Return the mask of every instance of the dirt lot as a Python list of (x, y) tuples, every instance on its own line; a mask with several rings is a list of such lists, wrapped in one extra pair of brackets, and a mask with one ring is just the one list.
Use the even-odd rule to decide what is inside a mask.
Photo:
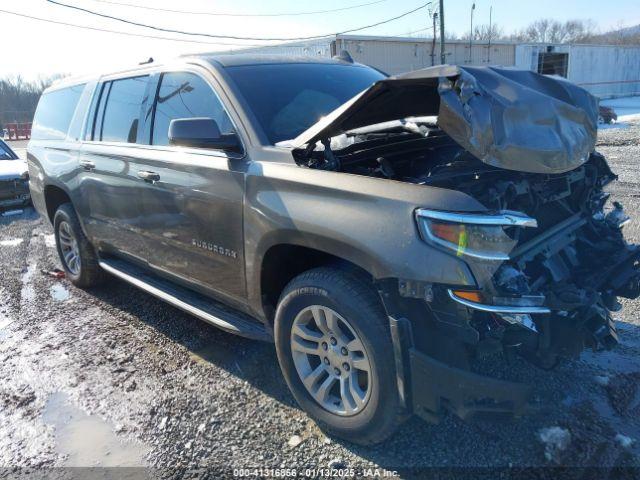
[[(451, 472), (477, 472), (488, 467), (513, 468), (548, 466), (640, 466), (640, 301), (627, 302), (617, 317), (621, 343), (615, 351), (602, 354), (585, 353), (579, 361), (568, 362), (548, 373), (519, 361), (506, 367), (497, 362), (486, 367), (536, 385), (536, 411), (518, 421), (508, 423), (462, 422), (450, 416), (434, 426), (412, 418), (392, 440), (373, 448), (363, 448), (325, 437), (296, 405), (280, 374), (273, 346), (228, 335), (114, 279), (104, 288), (86, 292), (40, 272), (58, 266), (51, 227), (30, 209), (22, 214), (0, 218), (0, 453), (0, 467), (70, 466), (146, 466), (173, 469), (209, 468), (217, 477), (230, 476), (234, 468), (253, 467), (325, 468), (330, 465), (352, 468), (359, 472), (371, 466), (400, 471), (402, 477), (420, 477), (427, 467), (442, 467)], [(611, 190), (637, 220), (626, 227), (629, 238), (640, 242), (640, 124), (602, 130), (599, 147), (621, 178)]]

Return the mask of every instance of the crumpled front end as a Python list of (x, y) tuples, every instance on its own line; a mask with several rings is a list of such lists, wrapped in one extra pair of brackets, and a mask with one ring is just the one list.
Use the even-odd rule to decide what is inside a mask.
[[(399, 295), (407, 301), (418, 301), (413, 311), (404, 312), (412, 331), (407, 370), (412, 378), (412, 406), (415, 412), (432, 421), (445, 408), (464, 418), (479, 415), (520, 415), (527, 411), (531, 386), (487, 377), (472, 371), (473, 360), (500, 354), (506, 362), (518, 355), (544, 370), (554, 368), (562, 358), (577, 358), (586, 347), (595, 351), (615, 348), (618, 340), (613, 314), (621, 308), (619, 297), (634, 299), (640, 295), (640, 248), (624, 241), (624, 225), (630, 220), (620, 204), (609, 199), (606, 186), (616, 178), (601, 155), (594, 152), (583, 166), (564, 174), (514, 174), (481, 168), (462, 175), (447, 175), (440, 180), (455, 181), (459, 188), (483, 202), (491, 210), (480, 214), (457, 214), (419, 209), (416, 216), (423, 239), (434, 247), (446, 249), (469, 265), (476, 282), (474, 287), (399, 281)], [(418, 298), (426, 304), (426, 310), (421, 310)]]
[(18, 159), (14, 160), (1, 159), (0, 162), (0, 208), (6, 208), (25, 205), (30, 201), (29, 182), (28, 168), (26, 162)]
[[(523, 412), (526, 392), (522, 385), (496, 382), (471, 373), (472, 359), (502, 353), (506, 359), (518, 355), (545, 369), (554, 367), (561, 358), (578, 356), (585, 348), (610, 349), (618, 343), (613, 313), (620, 309), (619, 297), (636, 298), (640, 295), (640, 248), (625, 241), (623, 233), (627, 217), (621, 204), (611, 201), (605, 187), (617, 178), (602, 155), (595, 151), (598, 111), (597, 100), (583, 89), (564, 80), (530, 72), (488, 67), (464, 67), (440, 66), (383, 80), (332, 113), (293, 142), (293, 157), (302, 166), (409, 183), (431, 189), (442, 199), (441, 206), (415, 206), (415, 224), (425, 246), (425, 257), (437, 250), (451, 255), (453, 264), (465, 261), (475, 282), (448, 283), (416, 278), (399, 278), (383, 283), (383, 296), (389, 315), (411, 332), (400, 351), (409, 351), (397, 370), (410, 372), (413, 407), (426, 417), (445, 407), (465, 417), (475, 412)], [(449, 191), (471, 196), (485, 210), (457, 212), (446, 199)]]
[[(612, 348), (618, 343), (612, 313), (622, 308), (617, 297), (636, 298), (640, 295), (640, 249), (624, 240), (623, 229), (629, 218), (619, 203), (610, 201), (604, 187), (616, 178), (601, 155), (593, 153), (587, 163), (567, 173), (551, 175), (537, 174), (508, 175), (503, 173), (483, 174), (478, 171), (472, 175), (473, 194), (486, 205), (498, 211), (515, 211), (536, 222), (525, 226), (502, 226), (504, 237), (512, 241), (508, 244), (500, 244), (499, 249), (503, 256), (499, 258), (480, 257), (467, 250), (470, 245), (469, 240), (459, 242), (457, 253), (466, 259), (476, 277), (477, 289), (463, 290), (448, 288), (432, 306), (437, 317), (439, 311), (456, 315), (478, 332), (478, 348), (483, 351), (483, 344), (497, 344), (508, 353), (518, 353), (542, 368), (551, 368), (562, 357), (576, 357), (586, 346), (595, 350)], [(471, 187), (457, 176), (458, 187), (464, 190)]]

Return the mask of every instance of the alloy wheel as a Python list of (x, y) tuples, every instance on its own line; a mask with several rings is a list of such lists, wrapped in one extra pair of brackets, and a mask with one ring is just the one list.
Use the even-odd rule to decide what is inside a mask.
[(70, 273), (74, 275), (79, 275), (81, 264), (79, 248), (77, 240), (68, 222), (62, 220), (58, 227), (58, 235), (63, 262)]
[(308, 392), (323, 408), (334, 414), (345, 416), (355, 415), (364, 409), (370, 397), (372, 388), (372, 368), (370, 360), (363, 343), (346, 319), (328, 307), (317, 305), (306, 307), (297, 315), (293, 322), (290, 339), (294, 364), (300, 379)]

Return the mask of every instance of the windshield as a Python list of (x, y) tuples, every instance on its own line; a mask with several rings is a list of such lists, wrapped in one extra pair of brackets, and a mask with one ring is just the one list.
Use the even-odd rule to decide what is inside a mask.
[(265, 64), (259, 65), (235, 66), (226, 69), (236, 84), (272, 144), (294, 138), (332, 111), (377, 81), (385, 78), (383, 74), (370, 68), (362, 66), (331, 64)]

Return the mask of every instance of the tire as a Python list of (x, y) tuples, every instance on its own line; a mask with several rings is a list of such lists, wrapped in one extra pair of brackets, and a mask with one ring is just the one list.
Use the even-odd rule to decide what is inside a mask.
[[(371, 284), (357, 273), (346, 272), (333, 268), (323, 267), (308, 271), (295, 278), (287, 285), (280, 298), (275, 317), (275, 337), (278, 360), (288, 386), (302, 409), (326, 432), (356, 444), (369, 445), (381, 442), (390, 436), (404, 419), (405, 413), (400, 406), (391, 338), (387, 317), (376, 292)], [(327, 320), (324, 324), (326, 330), (332, 312), (338, 315), (332, 319), (342, 339), (326, 349), (318, 334), (334, 342), (333, 334), (329, 337), (318, 328), (315, 320), (318, 316)], [(322, 405), (311, 392), (331, 382), (331, 391)], [(352, 380), (357, 383), (353, 394), (342, 392), (343, 383), (351, 385)], [(297, 350), (318, 343), (310, 356)], [(356, 349), (335, 350), (345, 346), (362, 345), (362, 351)], [(315, 340), (310, 343), (304, 339), (312, 333)], [(358, 369), (363, 364), (368, 364), (369, 372)], [(311, 390), (306, 387), (302, 379), (305, 375)], [(325, 370), (318, 378), (313, 372)], [(335, 379), (330, 381), (331, 371), (335, 372)], [(357, 394), (361, 403), (354, 402)], [(304, 330), (304, 338), (297, 335)], [(352, 361), (352, 367), (344, 366)], [(309, 378), (317, 378), (316, 384)], [(364, 401), (361, 395), (366, 390)], [(341, 351), (346, 357), (339, 357)], [(344, 358), (349, 359), (340, 365)]]
[[(54, 216), (54, 232), (58, 254), (67, 278), (75, 285), (82, 288), (97, 286), (104, 281), (105, 274), (99, 265), (95, 250), (84, 234), (77, 215), (73, 207), (69, 202), (59, 206)], [(65, 255), (68, 251), (70, 238), (75, 247), (78, 262), (71, 262), (71, 267), (67, 262)]]

